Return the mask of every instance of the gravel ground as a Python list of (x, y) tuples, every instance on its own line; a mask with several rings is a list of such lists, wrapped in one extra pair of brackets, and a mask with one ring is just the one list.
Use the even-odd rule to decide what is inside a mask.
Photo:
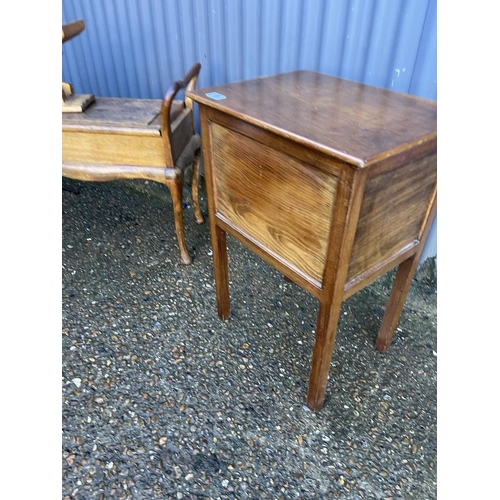
[[(331, 368), (325, 406), (314, 414), (304, 407), (318, 306), (317, 301), (235, 241), (228, 237), (232, 314), (226, 323), (217, 317), (208, 223), (195, 225), (189, 195), (185, 212), (186, 238), (194, 259), (190, 267), (179, 262), (169, 190), (159, 184), (137, 181), (86, 183), (63, 179), (63, 185), (80, 190), (79, 195), (63, 190), (62, 264), (62, 499), (118, 498), (213, 499), (436, 499), (437, 457), (437, 400), (436, 285), (420, 276), (413, 283), (392, 346), (384, 355), (375, 350), (374, 342), (395, 273), (391, 272), (344, 302)], [(206, 200), (203, 194), (202, 209), (206, 215)]]

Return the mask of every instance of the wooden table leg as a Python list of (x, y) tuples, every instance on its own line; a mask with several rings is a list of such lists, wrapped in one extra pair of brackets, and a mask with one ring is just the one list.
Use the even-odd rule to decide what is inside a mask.
[(215, 226), (211, 233), (213, 256), (213, 263), (215, 279), (218, 314), (221, 319), (225, 320), (229, 317), (230, 313), (229, 282), (228, 279), (228, 266), (226, 240), (226, 232), (216, 225)]
[(363, 172), (355, 173), (352, 183), (346, 174), (341, 178), (338, 185), (336, 205), (334, 210), (335, 216), (331, 231), (336, 226), (342, 229), (338, 230), (339, 238), (338, 245), (332, 247), (328, 256), (324, 280), (329, 286), (325, 287), (319, 309), (307, 397), (307, 406), (313, 411), (319, 410), (324, 404), (327, 382), (341, 308), (344, 296), (344, 287), (346, 282), (351, 254), (363, 195), (366, 176)]
[(436, 190), (435, 188), (426, 221), (420, 237), (420, 244), (416, 253), (411, 257), (404, 261), (399, 265), (389, 299), (376, 340), (376, 347), (380, 352), (384, 352), (389, 348), (403, 308), (411, 283), (416, 271), (423, 249), (426, 240), (436, 213)]
[(418, 262), (417, 256), (413, 256), (406, 260), (399, 265), (387, 306), (383, 318), (378, 334), (376, 342), (376, 347), (380, 352), (384, 352), (389, 348), (403, 308)]
[(342, 302), (342, 297), (333, 300), (331, 304), (320, 304), (312, 359), (312, 363), (307, 396), (307, 406), (313, 411), (319, 410), (323, 405), (325, 398), (326, 388), (328, 376), (340, 314)]

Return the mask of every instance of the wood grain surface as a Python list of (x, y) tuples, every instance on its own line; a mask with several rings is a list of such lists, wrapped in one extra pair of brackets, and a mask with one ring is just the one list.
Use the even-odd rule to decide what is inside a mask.
[[(406, 151), (417, 145), (421, 148), (436, 139), (437, 102), (310, 71), (296, 71), (246, 81), (226, 84), (187, 93), (196, 101), (252, 124), (347, 162), (357, 168), (363, 168), (375, 162), (387, 161), (403, 147)], [(215, 90), (227, 98), (215, 101), (206, 95)]]
[[(167, 166), (165, 160), (166, 154), (162, 140), (160, 117), (161, 100), (135, 99), (99, 98), (85, 113), (71, 114), (63, 114), (62, 129), (63, 162), (73, 163), (106, 164), (148, 166)], [(183, 107), (182, 101), (172, 101), (171, 129), (168, 139), (168, 143), (172, 149), (173, 163), (183, 151), (193, 134), (193, 126), (190, 118), (191, 110)]]
[(64, 130), (82, 130), (97, 127), (113, 128), (114, 126), (126, 129), (128, 127), (132, 128), (144, 134), (151, 132), (154, 134), (160, 128), (155, 126), (149, 128), (150, 123), (159, 115), (161, 107), (162, 101), (155, 99), (102, 98), (98, 96), (94, 105), (88, 108), (85, 113), (69, 114), (62, 115), (62, 126)]
[(113, 164), (155, 166), (166, 166), (161, 137), (142, 136), (123, 134), (101, 134), (93, 132), (87, 132), (67, 131), (62, 134), (63, 157), (63, 163), (70, 162), (85, 164)]
[(365, 190), (349, 267), (348, 280), (354, 279), (358, 275), (383, 262), (398, 252), (419, 239), (429, 206), (431, 196), (436, 184), (436, 154), (434, 154), (366, 180)]
[(263, 246), (278, 254), (304, 272), (320, 282), (323, 275), (337, 181), (334, 176), (326, 174), (303, 162), (217, 124), (211, 123), (213, 169), (215, 173), (215, 210), (250, 235)]

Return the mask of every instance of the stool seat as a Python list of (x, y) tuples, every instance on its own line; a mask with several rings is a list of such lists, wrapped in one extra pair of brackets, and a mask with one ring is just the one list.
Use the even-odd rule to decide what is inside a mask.
[(195, 221), (200, 224), (205, 221), (199, 206), (198, 188), (200, 177), (200, 139), (194, 128), (192, 101), (173, 99), (181, 88), (194, 89), (201, 65), (197, 62), (181, 81), (175, 81), (163, 99), (146, 99), (98, 97), (83, 113), (62, 113), (62, 173), (64, 177), (86, 181), (111, 181), (121, 179), (146, 179), (165, 184), (171, 192), (174, 209), (174, 220), (182, 263), (188, 264), (192, 262), (185, 242), (182, 206), (183, 178), (186, 167), (193, 164), (191, 184)]

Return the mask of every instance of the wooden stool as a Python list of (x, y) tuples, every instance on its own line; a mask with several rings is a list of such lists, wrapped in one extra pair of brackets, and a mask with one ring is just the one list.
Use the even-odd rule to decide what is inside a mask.
[(201, 141), (199, 135), (195, 133), (192, 100), (186, 97), (182, 100), (175, 100), (175, 96), (181, 89), (194, 90), (201, 67), (200, 63), (196, 63), (181, 81), (175, 81), (163, 99), (96, 98), (94, 103), (80, 113), (62, 113), (62, 176), (85, 181), (111, 181), (121, 179), (147, 179), (165, 184), (171, 193), (174, 210), (174, 219), (181, 259), (184, 264), (190, 264), (192, 260), (185, 242), (182, 206), (183, 178), (186, 167), (193, 163), (191, 186), (195, 220), (199, 225), (205, 221), (199, 206), (200, 153)]

